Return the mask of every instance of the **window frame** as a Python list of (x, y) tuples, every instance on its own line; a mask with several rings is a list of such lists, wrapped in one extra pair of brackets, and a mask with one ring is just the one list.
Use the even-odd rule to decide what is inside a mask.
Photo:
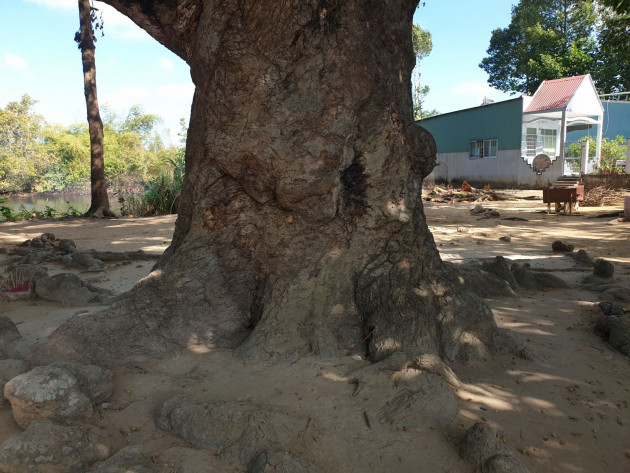
[[(498, 139), (484, 139), (480, 140), (469, 140), (469, 159), (496, 159), (498, 156), (499, 147), (498, 146)], [(491, 152), (494, 150), (494, 153)]]
[[(558, 153), (558, 130), (554, 129), (540, 128), (540, 135), (542, 139), (542, 152), (549, 156), (556, 157)], [(547, 146), (547, 144), (553, 144), (553, 146)], [(552, 153), (548, 152), (553, 149)]]

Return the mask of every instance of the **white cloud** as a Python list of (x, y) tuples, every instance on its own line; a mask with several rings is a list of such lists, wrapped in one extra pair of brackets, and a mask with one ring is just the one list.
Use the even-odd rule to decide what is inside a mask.
[(28, 63), (25, 59), (20, 56), (10, 53), (4, 53), (4, 63), (9, 69), (18, 70), (26, 70), (28, 67)]
[[(127, 17), (119, 12), (114, 8), (97, 0), (93, 6), (98, 10), (97, 15), (103, 17), (105, 36), (110, 35), (119, 39), (128, 40), (136, 40), (140, 39), (144, 40), (150, 38), (148, 34)], [(76, 11), (78, 15), (78, 7), (77, 0), (22, 0), (25, 2), (51, 9), (67, 11)]]
[(158, 94), (166, 98), (191, 100), (194, 93), (195, 87), (193, 83), (189, 82), (190, 83), (176, 84), (167, 84), (158, 88)]
[(484, 99), (484, 98), (493, 99), (501, 95), (501, 92), (494, 88), (489, 86), (487, 82), (470, 80), (472, 81), (464, 81), (452, 87), (450, 91), (453, 96), (468, 98), (470, 101), (474, 101), (476, 105), (481, 105)]
[(78, 11), (78, 5), (76, 0), (23, 0), (27, 3), (30, 3), (52, 9), (63, 10), (68, 10), (73, 9)]
[(174, 69), (174, 63), (166, 58), (162, 57), (159, 61), (159, 65), (165, 70), (170, 71)]
[(120, 110), (127, 111), (133, 105), (142, 103), (151, 97), (151, 93), (146, 88), (140, 87), (126, 87), (116, 92), (104, 95), (100, 101), (101, 102), (116, 111)]

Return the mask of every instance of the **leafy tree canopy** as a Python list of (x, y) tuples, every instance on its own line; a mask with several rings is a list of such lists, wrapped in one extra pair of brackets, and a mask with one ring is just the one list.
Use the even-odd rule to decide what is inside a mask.
[(597, 61), (596, 27), (598, 20), (597, 3), (592, 0), (521, 0), (512, 10), (512, 20), (507, 28), (493, 30), (487, 57), (483, 59), (480, 65), (490, 76), (489, 83), (501, 91), (516, 93), (533, 93), (544, 80), (595, 72)]
[(416, 67), (414, 71), (412, 97), (415, 117), (419, 119), (439, 114), (436, 110), (426, 111), (423, 106), (426, 96), (430, 90), (429, 86), (422, 84), (421, 75), (421, 69), (420, 64), (421, 60), (430, 54), (433, 48), (432, 37), (430, 31), (423, 29), (418, 25), (412, 25), (412, 41), (414, 53), (416, 57)]
[(432, 41), (432, 36), (430, 31), (423, 29), (418, 25), (412, 25), (412, 37), (414, 53), (417, 59), (421, 59), (429, 55), (431, 51), (433, 46)]
[(630, 0), (603, 0), (601, 3), (611, 8), (617, 12), (621, 14), (630, 14)]
[[(90, 178), (90, 142), (87, 124), (64, 126), (46, 123), (44, 118), (34, 112), (33, 108), (36, 103), (29, 95), (25, 95), (18, 101), (9, 102), (5, 108), (0, 108), (0, 192), (22, 191), (27, 192), (36, 192), (86, 187)], [(171, 168), (174, 161), (183, 158), (183, 149), (172, 147), (166, 148), (154, 128), (161, 120), (157, 115), (145, 114), (141, 106), (134, 105), (123, 120), (105, 109), (104, 139), (105, 143), (105, 172), (107, 180), (113, 187), (127, 187), (152, 180)]]

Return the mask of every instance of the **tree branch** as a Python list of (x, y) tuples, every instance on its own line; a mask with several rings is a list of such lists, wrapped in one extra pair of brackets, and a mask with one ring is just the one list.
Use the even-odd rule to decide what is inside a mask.
[(129, 18), (167, 48), (187, 62), (191, 59), (192, 39), (195, 35), (197, 24), (203, 8), (204, 0), (100, 0), (110, 5)]

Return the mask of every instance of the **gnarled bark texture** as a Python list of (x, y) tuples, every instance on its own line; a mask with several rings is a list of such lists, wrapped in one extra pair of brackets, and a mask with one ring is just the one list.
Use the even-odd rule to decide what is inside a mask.
[(107, 0), (189, 63), (196, 88), (188, 134), (185, 183), (173, 243), (152, 274), (128, 293), (115, 311), (70, 322), (53, 336), (61, 343), (91, 335), (98, 340), (87, 352), (98, 358), (115, 356), (108, 347), (115, 343), (125, 347), (119, 356), (144, 353), (159, 355), (183, 346), (198, 350), (229, 346), (245, 357), (293, 358), (310, 352), (329, 357), (349, 352), (366, 353), (375, 361), (396, 350), (437, 354), (447, 359), (467, 359), (497, 350), (505, 340), (493, 322), (490, 310), (476, 297), (456, 291), (438, 253), (424, 217), (421, 199), (422, 180), (434, 166), (435, 145), (429, 133), (413, 125), (410, 74), (414, 63), (410, 28), (417, 0), (233, 0), (219, 1), (183, 0), (139, 1)]

